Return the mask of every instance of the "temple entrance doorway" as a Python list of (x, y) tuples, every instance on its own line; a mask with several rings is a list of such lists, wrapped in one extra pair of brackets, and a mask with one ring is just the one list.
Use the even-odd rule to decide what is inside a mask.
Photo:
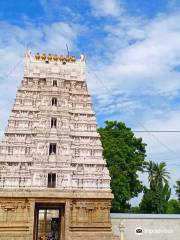
[(36, 204), (35, 211), (34, 231), (34, 240), (64, 240), (64, 206), (62, 205), (52, 204), (48, 204), (42, 203), (44, 204)]

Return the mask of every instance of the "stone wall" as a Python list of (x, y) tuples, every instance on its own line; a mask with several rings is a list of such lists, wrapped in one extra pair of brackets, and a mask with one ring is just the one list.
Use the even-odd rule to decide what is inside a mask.
[[(180, 215), (168, 214), (115, 214), (111, 214), (112, 229), (114, 237), (114, 240), (170, 240), (179, 240), (180, 238)], [(121, 230), (123, 231), (124, 229), (124, 238), (122, 239), (120, 237), (120, 230), (119, 226), (121, 225)]]
[[(90, 192), (86, 193), (82, 190), (77, 193), (69, 191), (48, 191), (42, 190), (35, 192), (21, 191), (17, 190), (13, 192), (2, 190), (0, 193), (0, 240), (37, 240), (37, 206), (52, 206), (54, 207), (63, 206), (64, 213), (61, 217), (60, 224), (61, 222), (60, 240), (102, 240), (111, 240), (112, 238), (110, 215), (111, 200), (112, 196), (110, 192)], [(43, 239), (47, 240), (47, 238)]]

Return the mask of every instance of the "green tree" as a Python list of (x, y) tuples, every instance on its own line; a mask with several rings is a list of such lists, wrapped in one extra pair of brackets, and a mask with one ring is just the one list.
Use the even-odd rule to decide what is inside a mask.
[(142, 200), (140, 204), (140, 211), (143, 213), (166, 213), (167, 205), (171, 194), (171, 190), (169, 187), (168, 183), (163, 184), (162, 182), (158, 182), (152, 181), (149, 189), (146, 187), (144, 187), (144, 194)]
[(146, 164), (146, 170), (148, 173), (148, 177), (150, 188), (144, 187), (144, 194), (142, 200), (140, 204), (140, 211), (144, 213), (166, 213), (168, 202), (169, 199), (171, 194), (171, 190), (169, 187), (168, 181), (169, 177), (169, 172), (166, 171), (166, 165), (164, 162), (158, 163), (160, 164), (151, 161)]
[(103, 149), (103, 155), (107, 162), (107, 166), (109, 170), (111, 178), (111, 188), (114, 195), (114, 198), (112, 202), (112, 212), (123, 212), (130, 208), (129, 200), (138, 195), (143, 189), (142, 183), (139, 179), (138, 175), (138, 171), (143, 171), (143, 167), (145, 162), (145, 146), (147, 146), (143, 143), (141, 138), (136, 138), (130, 128), (127, 128), (125, 124), (121, 122), (111, 121), (106, 121), (105, 124), (106, 124), (104, 128), (100, 128), (99, 131), (101, 138)]
[(180, 202), (179, 201), (175, 199), (172, 199), (168, 201), (166, 212), (168, 214), (180, 214)]
[(157, 183), (158, 182), (168, 183), (168, 179), (170, 178), (169, 176), (169, 172), (166, 171), (166, 164), (163, 162), (158, 163), (160, 164), (156, 163), (155, 162), (154, 169), (154, 179)]
[(180, 178), (177, 182), (176, 180), (176, 187), (175, 185), (176, 194), (178, 198), (179, 203), (180, 201)]
[(148, 181), (151, 182), (154, 178), (155, 163), (156, 162), (150, 161), (148, 162), (146, 162), (145, 170), (144, 171), (148, 173)]
[(150, 162), (146, 162), (145, 171), (146, 172), (148, 173), (148, 179), (149, 183), (154, 182), (152, 181), (161, 182), (168, 183), (169, 176), (169, 172), (166, 171), (166, 164), (164, 162), (160, 162), (159, 164), (152, 161), (148, 161)]
[(136, 206), (132, 207), (126, 212), (131, 213), (135, 213), (133, 214), (137, 213), (140, 213), (140, 209), (139, 206)]

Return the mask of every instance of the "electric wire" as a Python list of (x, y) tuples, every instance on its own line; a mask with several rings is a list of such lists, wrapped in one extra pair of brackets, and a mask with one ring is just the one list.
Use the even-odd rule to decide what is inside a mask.
[[(139, 120), (135, 119), (134, 119), (136, 123), (144, 129), (142, 130), (131, 130), (135, 133), (146, 133), (150, 135), (161, 145), (169, 152), (173, 153), (173, 155), (177, 153), (176, 152), (170, 148), (165, 144), (156, 136), (152, 133), (180, 133), (180, 130), (150, 130), (145, 127)], [(95, 80), (99, 83), (108, 94), (109, 95), (113, 96), (113, 93), (112, 92), (97, 75), (93, 69), (92, 70), (90, 66), (88, 66), (90, 70), (90, 73), (88, 69), (87, 68), (87, 72), (90, 74), (93, 74), (95, 76)], [(20, 59), (13, 67), (12, 69), (5, 74), (5, 77), (9, 78), (11, 75), (11, 74), (15, 72), (18, 66), (22, 63), (23, 59)], [(117, 107), (118, 107), (116, 102), (113, 104)], [(180, 159), (179, 155), (178, 158), (179, 159)], [(2, 130), (1, 128), (0, 130)]]
[[(166, 150), (167, 151), (174, 155), (179, 160), (180, 160), (180, 156), (173, 150), (167, 145), (162, 142), (158, 137), (153, 134), (153, 133), (157, 132), (155, 133), (162, 132), (180, 132), (180, 131), (176, 130), (178, 131), (151, 131), (146, 128), (139, 120), (135, 119), (134, 119), (139, 126), (141, 126), (144, 130), (137, 131), (139, 130), (133, 131), (134, 132), (142, 132), (147, 133), (153, 137), (159, 144), (163, 146)], [(112, 92), (99, 78), (93, 69), (91, 69), (90, 68), (91, 74), (92, 72), (95, 77), (95, 78), (102, 86), (107, 92), (109, 96), (110, 95), (113, 96)], [(117, 102), (116, 102), (114, 104), (117, 108)], [(89, 71), (87, 68), (87, 72), (89, 73)]]

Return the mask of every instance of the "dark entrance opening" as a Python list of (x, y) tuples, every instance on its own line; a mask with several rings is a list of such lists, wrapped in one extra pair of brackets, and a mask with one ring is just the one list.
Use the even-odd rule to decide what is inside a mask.
[(56, 186), (56, 174), (52, 173), (49, 173), (48, 176), (48, 188), (55, 188)]
[(53, 87), (57, 87), (57, 80), (53, 80)]
[(50, 143), (49, 148), (49, 155), (56, 154), (56, 143)]
[(34, 231), (34, 240), (60, 240), (64, 239), (64, 205), (52, 204), (48, 204), (42, 203), (44, 204), (36, 204), (35, 211)]
[(56, 128), (57, 126), (57, 118), (51, 118), (51, 128)]
[(52, 98), (52, 106), (57, 106), (57, 98)]

